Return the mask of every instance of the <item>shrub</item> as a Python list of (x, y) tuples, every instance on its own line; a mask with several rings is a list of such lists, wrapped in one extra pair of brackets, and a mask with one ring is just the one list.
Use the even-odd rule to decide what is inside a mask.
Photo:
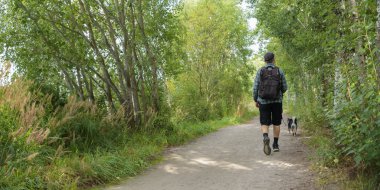
[(379, 94), (375, 92), (372, 88), (364, 87), (365, 88), (353, 92), (353, 100), (342, 103), (340, 108), (331, 114), (329, 118), (334, 130), (336, 138), (336, 145), (343, 148), (339, 151), (346, 156), (353, 156), (356, 166), (362, 165), (367, 168), (371, 168), (375, 171), (380, 171), (380, 146), (379, 148), (380, 140), (380, 116), (379, 107), (380, 101)]
[(28, 160), (31, 160), (39, 154), (38, 150), (42, 147), (50, 132), (51, 131), (43, 126), (45, 113), (44, 107), (41, 100), (38, 104), (33, 93), (29, 91), (30, 81), (15, 80), (10, 86), (1, 87), (0, 100), (0, 124), (2, 127), (2, 132), (0, 135), (1, 140), (0, 143), (1, 150), (0, 155), (0, 165), (2, 166), (6, 165), (12, 167), (16, 165), (21, 166)]

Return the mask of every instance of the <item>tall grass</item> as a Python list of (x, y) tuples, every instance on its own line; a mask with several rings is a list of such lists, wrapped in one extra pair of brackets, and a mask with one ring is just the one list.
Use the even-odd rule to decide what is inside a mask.
[[(173, 124), (168, 127), (146, 127), (139, 130), (132, 130), (123, 122), (122, 113), (111, 116), (88, 102), (79, 101), (73, 97), (69, 98), (64, 106), (52, 109), (50, 96), (41, 96), (37, 88), (31, 88), (32, 82), (18, 80), (11, 84), (0, 88), (0, 124), (2, 128), (0, 135), (0, 189), (83, 189), (120, 180), (128, 176), (134, 176), (158, 160), (166, 147), (180, 145), (200, 136), (216, 130), (224, 126), (237, 123), (253, 117), (253, 113), (242, 107), (233, 117), (226, 117), (219, 120), (203, 122), (197, 124), (184, 122)], [(167, 116), (152, 120), (149, 125), (162, 125)]]
[[(289, 104), (288, 108), (290, 113), (297, 115), (300, 119), (301, 128), (305, 129), (307, 135), (311, 137), (305, 141), (305, 142), (312, 151), (311, 158), (313, 161), (313, 169), (320, 174), (318, 176), (319, 185), (323, 188), (330, 189), (329, 185), (333, 183), (343, 189), (359, 189), (363, 190), (370, 189), (380, 189), (379, 179), (380, 175), (377, 166), (368, 167), (366, 164), (373, 163), (377, 157), (370, 160), (365, 157), (376, 154), (377, 149), (373, 147), (373, 143), (378, 139), (373, 137), (378, 135), (377, 131), (369, 128), (374, 128), (374, 124), (365, 120), (364, 114), (367, 112), (374, 112), (377, 108), (373, 105), (368, 105), (365, 110), (360, 111), (352, 107), (344, 112), (339, 113), (340, 116), (334, 115), (333, 111), (323, 108), (319, 101), (312, 98), (312, 93), (302, 94), (311, 100), (306, 102), (300, 101), (295, 105)], [(358, 161), (354, 155), (360, 155), (364, 157)], [(359, 126), (357, 121), (350, 121), (356, 118), (362, 122)], [(376, 114), (372, 114), (374, 119)], [(352, 150), (350, 154), (347, 150)], [(362, 152), (367, 150), (367, 154)], [(361, 104), (359, 101), (355, 103)]]

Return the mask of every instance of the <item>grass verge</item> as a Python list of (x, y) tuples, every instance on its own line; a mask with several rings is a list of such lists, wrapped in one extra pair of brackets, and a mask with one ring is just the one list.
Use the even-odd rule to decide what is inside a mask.
[[(241, 117), (227, 117), (222, 119), (193, 124), (191, 123), (184, 123), (174, 126), (173, 130), (159, 130), (147, 132), (142, 131), (128, 133), (126, 141), (107, 150), (101, 149), (92, 153), (74, 153), (54, 159), (48, 166), (43, 167), (35, 166), (31, 166), (30, 170), (36, 175), (26, 175), (29, 179), (27, 183), (44, 184), (43, 189), (94, 189), (99, 188), (99, 185), (109, 184), (113, 184), (129, 177), (134, 176), (159, 161), (165, 148), (180, 145), (217, 130), (223, 127), (244, 122), (252, 118), (256, 113), (248, 113)], [(26, 186), (31, 187), (31, 184), (24, 184), (19, 187)], [(40, 189), (36, 185), (34, 189)]]
[(339, 154), (338, 148), (335, 144), (331, 131), (327, 128), (319, 126), (318, 127), (308, 128), (306, 130), (306, 135), (311, 137), (305, 140), (305, 144), (312, 150), (310, 157), (312, 161), (312, 169), (317, 175), (317, 187), (321, 189), (333, 189), (356, 190), (380, 189), (375, 178), (376, 173), (362, 170), (359, 168), (355, 167), (355, 163), (351, 157), (343, 156)]
[[(132, 137), (131, 143), (126, 146), (116, 154), (112, 154), (113, 157), (123, 158), (118, 162), (119, 166), (111, 164), (103, 163), (98, 165), (110, 166), (109, 170), (110, 172), (103, 168), (106, 172), (100, 171), (101, 174), (108, 178), (97, 184), (108, 183), (116, 183), (125, 178), (137, 175), (148, 167), (160, 160), (163, 150), (168, 147), (181, 145), (202, 136), (210, 133), (227, 126), (245, 122), (251, 119), (256, 113), (250, 113), (240, 117), (226, 117), (219, 120), (215, 120), (193, 124), (191, 123), (185, 123), (175, 126), (174, 131), (170, 132), (161, 131), (157, 131), (153, 133), (133, 134)], [(105, 157), (105, 155), (95, 156), (95, 158), (100, 161)], [(120, 165), (120, 163), (127, 163), (124, 165)]]

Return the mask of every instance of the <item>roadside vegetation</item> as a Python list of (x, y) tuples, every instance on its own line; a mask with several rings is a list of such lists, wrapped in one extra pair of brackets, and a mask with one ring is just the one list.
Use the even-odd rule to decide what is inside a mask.
[[(81, 189), (116, 181), (135, 175), (157, 161), (165, 148), (182, 144), (224, 126), (244, 121), (254, 115), (251, 96), (252, 77), (255, 70), (251, 48), (255, 37), (261, 50), (257, 56), (266, 51), (275, 52), (277, 63), (285, 72), (289, 85), (289, 90), (284, 98), (287, 109), (301, 119), (300, 124), (312, 134), (307, 143), (314, 151), (315, 168), (320, 174), (320, 186), (339, 181), (338, 186), (354, 189), (375, 189), (380, 187), (380, 7), (379, 1), (271, 0), (202, 0), (192, 1), (164, 0), (160, 1), (126, 0), (103, 1), (31, 0), (0, 0), (0, 189)], [(258, 21), (256, 31), (251, 31), (247, 21), (254, 16)]]
[[(290, 84), (286, 99), (288, 110), (300, 118), (302, 127), (308, 130), (311, 138), (308, 142), (309, 146), (316, 151), (315, 157), (316, 167), (321, 174), (321, 184), (336, 183), (346, 189), (375, 189), (380, 188), (380, 92), (380, 6), (379, 1), (316, 1), (312, 0), (300, 1), (296, 0), (286, 1), (254, 1), (255, 15), (259, 22), (257, 32), (263, 39), (270, 39), (266, 49), (277, 53), (278, 64), (284, 69)], [(337, 178), (325, 175), (329, 171), (333, 174), (339, 174)]]
[(251, 84), (250, 79), (254, 68), (248, 61), (251, 55), (250, 45), (252, 35), (247, 22), (248, 14), (241, 9), (240, 2), (234, 0), (185, 2), (172, 0), (158, 1), (68, 1), (64, 0), (42, 1), (0, 0), (0, 80), (0, 189), (83, 189), (121, 180), (137, 174), (160, 159), (165, 148), (179, 145), (225, 126), (242, 122), (254, 116), (250, 95)]
[(30, 83), (22, 81), (15, 81), (9, 86), (1, 89), (1, 124), (3, 132), (1, 134), (1, 162), (2, 160), (0, 187), (7, 189), (68, 189), (87, 188), (106, 183), (118, 181), (137, 174), (158, 160), (165, 148), (182, 144), (227, 125), (231, 125), (251, 119), (253, 115), (249, 112), (245, 112), (244, 115), (228, 116), (218, 120), (203, 122), (184, 122), (173, 124), (169, 127), (152, 129), (151, 127), (143, 129), (135, 130), (122, 123), (124, 118), (116, 116), (105, 116), (100, 109), (88, 102), (82, 102), (70, 97), (68, 102), (54, 112), (48, 112), (50, 97), (38, 97), (39, 91), (30, 91)]

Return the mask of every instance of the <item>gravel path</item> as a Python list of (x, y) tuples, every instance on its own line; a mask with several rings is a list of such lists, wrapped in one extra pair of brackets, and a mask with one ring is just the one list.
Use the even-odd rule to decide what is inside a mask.
[[(256, 189), (260, 190), (269, 189), (271, 190), (284, 189), (288, 190), (293, 189), (314, 189), (313, 175), (309, 170), (309, 163), (305, 146), (301, 142), (302, 135), (294, 137), (287, 133), (287, 129), (283, 125), (279, 142), (280, 148), (280, 152), (272, 152), (271, 156), (266, 156), (263, 151), (262, 135), (260, 129), (259, 120), (256, 116), (254, 120), (246, 124), (224, 128), (216, 132), (200, 138), (195, 141), (184, 146), (173, 148), (168, 150), (164, 157), (164, 161), (148, 170), (141, 175), (130, 179), (123, 183), (117, 186), (109, 187), (108, 190), (119, 190), (123, 189), (128, 190), (252, 190)], [(271, 144), (273, 140), (272, 127), (270, 130)]]

